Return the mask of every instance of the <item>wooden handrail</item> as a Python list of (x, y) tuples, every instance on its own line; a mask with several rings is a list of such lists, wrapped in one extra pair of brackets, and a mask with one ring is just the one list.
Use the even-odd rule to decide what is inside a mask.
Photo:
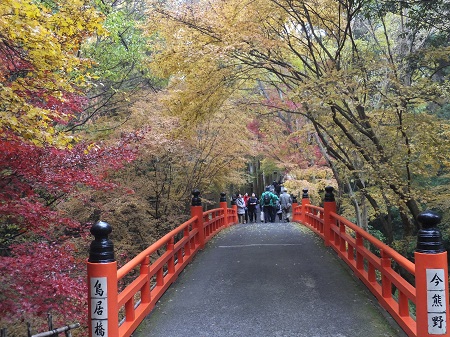
[(150, 256), (170, 241), (170, 239), (182, 232), (188, 227), (194, 223), (197, 219), (197, 217), (193, 217), (168, 233), (147, 248), (119, 269), (117, 275), (118, 280), (121, 280), (124, 276), (132, 271), (136, 266), (140, 265), (142, 261), (145, 257)]
[[(99, 298), (94, 301), (98, 303), (104, 302), (109, 304), (105, 310), (109, 312), (104, 319), (92, 315), (94, 308), (89, 307), (90, 319), (90, 336), (97, 336), (95, 333), (99, 326), (108, 328), (108, 336), (113, 337), (129, 337), (142, 321), (151, 311), (159, 299), (173, 282), (177, 279), (179, 274), (208, 240), (224, 228), (235, 223), (236, 210), (227, 208), (225, 203), (221, 203), (221, 207), (203, 212), (200, 206), (192, 206), (191, 218), (165, 235), (117, 270), (116, 261), (96, 263), (88, 263), (88, 271), (90, 294), (92, 293), (93, 282), (98, 282), (103, 279), (107, 280), (103, 286), (114, 293), (108, 295), (107, 299)], [(104, 222), (99, 231), (103, 235), (102, 239), (106, 242), (105, 234), (107, 230)], [(139, 274), (134, 272), (139, 266)], [(159, 257), (154, 255), (162, 253)], [(123, 289), (118, 289), (120, 284)], [(116, 268), (115, 273), (111, 272)]]
[[(415, 264), (375, 237), (347, 219), (337, 214), (332, 188), (326, 187), (327, 192), (323, 208), (309, 204), (306, 191), (300, 205), (293, 201), (293, 220), (302, 223), (320, 236), (326, 246), (330, 246), (368, 288), (408, 335), (414, 337), (429, 337), (437, 335), (450, 337), (450, 332), (446, 328), (446, 324), (449, 320), (448, 297), (448, 276), (447, 253), (442, 249), (438, 250), (428, 249), (428, 231), (434, 231), (435, 221), (432, 214), (427, 215), (431, 225), (424, 229), (422, 247), (415, 252)], [(109, 337), (128, 337), (151, 311), (159, 299), (201, 248), (216, 234), (224, 228), (237, 222), (236, 204), (228, 208), (225, 201), (221, 201), (221, 207), (203, 212), (199, 200), (197, 191), (194, 198), (196, 201), (191, 208), (191, 218), (161, 238), (119, 269), (114, 258), (112, 243), (107, 239), (112, 228), (106, 223), (100, 222), (90, 230), (95, 237), (91, 247), (88, 270), (90, 337), (101, 336), (93, 333), (107, 327)], [(440, 308), (430, 307), (430, 296), (437, 294)], [(437, 280), (442, 282), (438, 285), (430, 285)]]
[[(430, 273), (439, 273), (447, 283), (448, 274), (447, 257), (446, 252), (440, 253), (433, 252), (429, 254), (415, 253), (416, 261), (420, 260), (420, 267), (369, 233), (347, 219), (332, 211), (327, 213), (324, 208), (308, 204), (309, 200), (304, 200), (301, 206), (296, 205), (294, 211), (295, 219), (310, 228), (324, 240), (325, 245), (330, 246), (375, 296), (381, 305), (386, 309), (408, 336), (417, 337), (425, 337), (437, 335), (450, 336), (450, 332), (445, 329), (445, 324), (448, 320), (448, 299), (442, 306), (441, 312), (430, 315), (427, 294), (430, 294), (428, 279)], [(444, 298), (448, 298), (448, 282), (438, 295)], [(442, 322), (444, 322), (444, 327), (437, 326)], [(334, 202), (333, 197), (330, 202)]]

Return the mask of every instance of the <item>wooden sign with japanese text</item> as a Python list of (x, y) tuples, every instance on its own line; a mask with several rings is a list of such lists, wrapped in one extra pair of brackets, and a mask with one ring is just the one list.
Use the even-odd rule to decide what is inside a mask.
[(427, 300), (428, 322), (428, 334), (442, 335), (446, 334), (446, 297), (445, 292), (446, 282), (444, 269), (426, 269), (427, 287)]
[(94, 278), (90, 278), (90, 284), (91, 312), (91, 316), (92, 336), (99, 337), (108, 337), (108, 322), (107, 289), (107, 277), (102, 277), (96, 278), (92, 277)]

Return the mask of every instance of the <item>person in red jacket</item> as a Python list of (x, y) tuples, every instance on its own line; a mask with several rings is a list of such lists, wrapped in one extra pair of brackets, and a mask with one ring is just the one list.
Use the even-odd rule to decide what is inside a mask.
[(245, 193), (245, 195), (243, 197), (245, 204), (245, 222), (243, 223), (248, 223), (248, 201), (250, 197), (249, 197), (248, 193)]

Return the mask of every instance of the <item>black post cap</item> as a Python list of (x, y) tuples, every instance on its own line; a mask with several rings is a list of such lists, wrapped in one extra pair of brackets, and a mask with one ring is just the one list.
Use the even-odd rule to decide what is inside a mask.
[(303, 188), (303, 192), (302, 199), (306, 199), (309, 198), (308, 191), (309, 190), (305, 188), (304, 190)]
[(422, 229), (418, 233), (416, 252), (422, 253), (435, 254), (445, 252), (441, 232), (437, 226), (440, 222), (442, 218), (439, 214), (430, 210), (428, 210), (419, 214), (417, 218), (418, 222), (422, 225)]
[(92, 263), (106, 263), (115, 261), (114, 252), (114, 247), (112, 241), (108, 239), (108, 235), (112, 232), (112, 228), (109, 224), (105, 222), (99, 221), (91, 227), (90, 232), (95, 238), (91, 243), (90, 248), (90, 252), (88, 261)]
[(334, 193), (333, 195), (334, 188), (332, 186), (329, 186), (325, 187), (325, 193), (324, 202), (334, 202), (335, 200)]
[(198, 189), (194, 189), (192, 192), (193, 197), (192, 200), (192, 206), (201, 206), (202, 204), (201, 205), (200, 191)]
[(227, 201), (226, 197), (226, 193), (225, 192), (221, 192), (220, 195), (220, 202), (225, 202)]

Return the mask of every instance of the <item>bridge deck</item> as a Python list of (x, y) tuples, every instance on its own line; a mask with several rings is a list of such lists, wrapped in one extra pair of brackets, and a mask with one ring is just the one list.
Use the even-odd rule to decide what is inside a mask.
[(218, 337), (222, 336), (257, 337), (361, 337), (406, 336), (387, 315), (360, 281), (355, 279), (333, 251), (323, 246), (323, 242), (307, 229), (294, 223), (258, 223), (238, 225), (225, 229), (209, 242), (163, 296), (153, 311), (138, 328), (132, 337)]

